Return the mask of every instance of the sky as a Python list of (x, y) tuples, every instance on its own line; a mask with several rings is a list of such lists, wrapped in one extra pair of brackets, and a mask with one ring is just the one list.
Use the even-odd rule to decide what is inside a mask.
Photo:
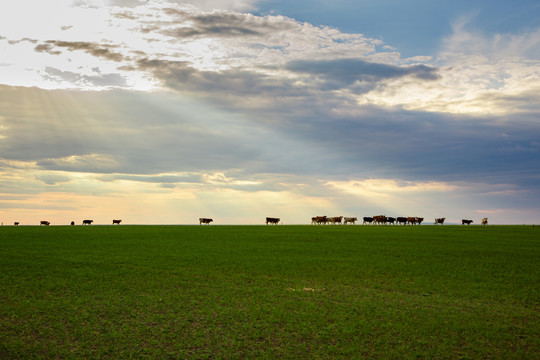
[(128, 224), (198, 224), (198, 217), (212, 217), (215, 224), (263, 224), (266, 217), (281, 217), (283, 224), (308, 224), (312, 216), (419, 216), (429, 223), (442, 216), (452, 223), (471, 218), (476, 225), (486, 216), (491, 224), (539, 224), (540, 220), (540, 5), (537, 1), (333, 0), (280, 1), (264, 0), (23, 0), (0, 3), (0, 221), (4, 224), (38, 225), (42, 219), (59, 226), (92, 218), (96, 224), (108, 224), (117, 218)]

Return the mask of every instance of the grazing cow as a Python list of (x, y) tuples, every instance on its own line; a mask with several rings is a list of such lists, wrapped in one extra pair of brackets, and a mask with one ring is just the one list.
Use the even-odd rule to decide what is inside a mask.
[(384, 215), (376, 215), (378, 216), (373, 216), (373, 221), (375, 224), (379, 224), (381, 225), (386, 224), (386, 216)]
[(93, 221), (93, 220), (83, 220), (82, 225), (91, 225)]
[(212, 221), (213, 223), (213, 219), (209, 218), (199, 218), (200, 224), (201, 226), (201, 224), (205, 224), (209, 225)]
[(19, 222), (14, 222), (14, 226), (18, 226), (19, 224)]
[(363, 224), (369, 223), (370, 224), (372, 223), (374, 219), (372, 218), (374, 217), (363, 217)]
[(407, 217), (397, 217), (396, 221), (397, 221), (398, 224), (401, 224), (406, 225), (407, 223)]
[(483, 218), (481, 222), (481, 225), (484, 226), (488, 225), (488, 218)]
[(345, 217), (344, 220), (344, 225), (349, 224), (347, 223), (352, 223), (354, 225), (357, 220), (357, 217)]
[(266, 225), (271, 224), (277, 225), (280, 221), (280, 218), (278, 218), (266, 217)]
[(50, 224), (50, 222), (48, 221), (40, 221), (40, 226), (44, 225), (45, 226), (49, 226)]
[(473, 221), (474, 220), (470, 220), (462, 219), (462, 225), (466, 225), (464, 224), (470, 225)]
[(120, 224), (122, 220), (120, 219), (113, 219), (112, 222), (113, 226), (115, 224), (119, 225)]
[(396, 220), (396, 218), (392, 217), (386, 217), (386, 222), (391, 224), (394, 225)]
[(434, 224), (435, 225), (439, 224), (443, 225), (445, 220), (445, 218), (436, 218)]
[(74, 226), (75, 224), (75, 222), (73, 221), (71, 221), (71, 226)]

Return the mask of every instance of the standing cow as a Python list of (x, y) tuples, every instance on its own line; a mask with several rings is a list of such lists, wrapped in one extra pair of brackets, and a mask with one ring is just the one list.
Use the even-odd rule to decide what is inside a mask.
[(354, 225), (357, 220), (357, 217), (345, 217), (344, 220), (344, 225), (349, 224), (347, 223), (352, 223)]
[(278, 218), (266, 217), (266, 225), (267, 225), (271, 224), (276, 225), (280, 222), (280, 218)]
[(48, 221), (40, 221), (40, 226), (49, 226), (50, 224), (50, 222)]
[(443, 225), (445, 220), (445, 218), (436, 218), (434, 224), (435, 225), (439, 224)]
[(120, 219), (113, 219), (112, 222), (113, 226), (115, 224), (119, 225), (120, 224), (122, 220)]
[(483, 226), (487, 226), (488, 224), (488, 218), (483, 218), (481, 224)]
[(204, 224), (209, 225), (212, 221), (213, 223), (213, 219), (209, 218), (199, 218), (200, 225)]
[(462, 225), (470, 225), (473, 221), (473, 220), (462, 219)]
[(93, 222), (93, 220), (83, 220), (82, 225), (91, 225)]

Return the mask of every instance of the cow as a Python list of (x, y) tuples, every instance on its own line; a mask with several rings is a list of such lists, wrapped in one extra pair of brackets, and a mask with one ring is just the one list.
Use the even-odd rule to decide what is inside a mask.
[(417, 224), (420, 225), (421, 225), (422, 221), (423, 223), (424, 218), (422, 217), (417, 217), (416, 220)]
[(316, 217), (312, 217), (312, 222), (310, 223), (319, 225), (322, 224), (326, 224), (327, 220), (327, 216), (314, 216)]
[(384, 215), (376, 215), (378, 216), (373, 216), (373, 223), (381, 225), (386, 224), (386, 216)]
[(14, 226), (18, 226), (19, 224), (19, 222), (14, 222)]
[(329, 222), (335, 225), (336, 224), (342, 224), (343, 216), (340, 216), (336, 217), (332, 217), (328, 219)]
[(205, 224), (209, 225), (212, 221), (213, 223), (213, 219), (209, 218), (199, 218), (200, 225)]
[(417, 218), (415, 217), (407, 217), (407, 224), (415, 225), (417, 221)]
[(266, 217), (266, 225), (272, 224), (276, 225), (280, 222), (280, 218), (278, 218)]
[(394, 225), (396, 220), (396, 218), (392, 217), (386, 217), (386, 222), (391, 224)]
[(93, 222), (93, 220), (83, 220), (82, 225), (91, 225)]
[(465, 224), (469, 225), (474, 221), (472, 220), (462, 219), (462, 225), (466, 225)]
[(40, 221), (40, 226), (49, 226), (50, 224), (50, 222), (48, 221)]
[(481, 222), (482, 227), (483, 226), (487, 226), (488, 224), (488, 218), (483, 218)]
[(372, 218), (374, 217), (363, 217), (363, 224), (369, 223), (370, 224), (372, 223), (374, 219)]
[(406, 225), (407, 223), (407, 217), (397, 217), (396, 221), (397, 221), (398, 224), (401, 224)]
[(70, 224), (72, 225), (70, 226), (72, 226), (76, 225), (75, 224), (74, 220), (73, 222), (72, 220)]
[(120, 224), (122, 220), (120, 219), (113, 219), (112, 222), (113, 226), (115, 224), (119, 225)]
[(434, 224), (435, 225), (439, 224), (443, 225), (445, 220), (445, 218), (436, 218)]
[(344, 225), (349, 224), (347, 223), (352, 223), (354, 225), (357, 220), (357, 217), (345, 217), (344, 220)]

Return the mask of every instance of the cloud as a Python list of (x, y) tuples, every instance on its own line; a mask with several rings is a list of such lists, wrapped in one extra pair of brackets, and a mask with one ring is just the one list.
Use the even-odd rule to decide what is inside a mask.
[(331, 89), (337, 89), (347, 87), (352, 85), (356, 82), (371, 83), (371, 88), (381, 81), (386, 79), (399, 78), (409, 76), (422, 80), (434, 80), (438, 79), (436, 68), (424, 65), (404, 66), (403, 67), (379, 63), (374, 63), (359, 59), (337, 59), (335, 60), (324, 60), (320, 61), (306, 60), (297, 60), (289, 62), (285, 65), (285, 69), (295, 73), (303, 74), (307, 74), (322, 78), (327, 87)]
[(58, 55), (62, 52), (54, 49), (55, 48), (65, 48), (70, 51), (80, 50), (96, 57), (117, 62), (124, 60), (124, 56), (120, 53), (111, 50), (117, 47), (113, 45), (84, 42), (78, 41), (80, 42), (62, 41), (50, 40), (43, 44), (40, 44), (35, 47), (35, 51), (40, 52), (46, 52), (53, 55)]

